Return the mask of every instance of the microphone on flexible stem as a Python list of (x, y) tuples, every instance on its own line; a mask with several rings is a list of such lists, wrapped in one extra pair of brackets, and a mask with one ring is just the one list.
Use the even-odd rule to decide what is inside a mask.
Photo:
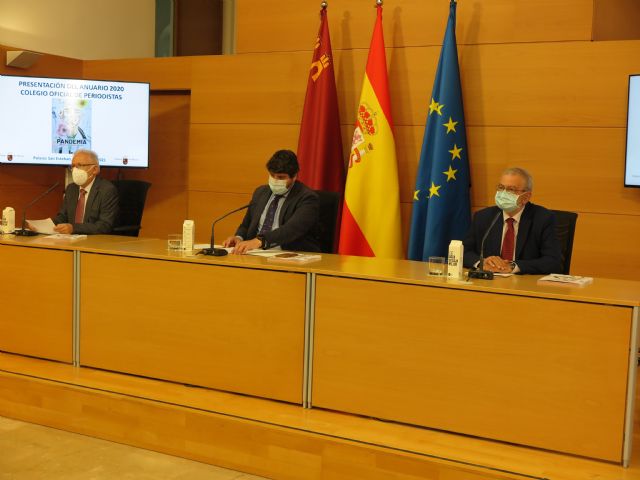
[(214, 248), (214, 228), (217, 222), (236, 212), (246, 209), (253, 205), (253, 202), (228, 212), (214, 220), (212, 224), (211, 231), (211, 237), (210, 248), (202, 249), (200, 253), (204, 255), (213, 256), (224, 256), (228, 254), (227, 250), (223, 248)]
[(469, 272), (469, 278), (475, 278), (479, 279), (492, 280), (494, 277), (494, 273), (489, 271), (484, 271), (484, 247), (485, 241), (489, 233), (498, 220), (498, 219), (504, 215), (501, 209), (496, 215), (489, 226), (484, 235), (481, 242), (480, 257), (479, 264), (477, 269)]
[(26, 214), (29, 207), (33, 205), (55, 189), (61, 182), (57, 182), (49, 188), (44, 192), (38, 196), (28, 204), (24, 207), (23, 214), (22, 225), (20, 230), (16, 230), (15, 233), (16, 236), (33, 236), (38, 235), (38, 232), (26, 229)]

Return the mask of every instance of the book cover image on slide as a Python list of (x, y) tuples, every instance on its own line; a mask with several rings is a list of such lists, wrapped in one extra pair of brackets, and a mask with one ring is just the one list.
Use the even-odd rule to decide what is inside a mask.
[(61, 154), (72, 154), (80, 149), (91, 149), (91, 101), (82, 99), (67, 99), (53, 98), (52, 103), (52, 153)]

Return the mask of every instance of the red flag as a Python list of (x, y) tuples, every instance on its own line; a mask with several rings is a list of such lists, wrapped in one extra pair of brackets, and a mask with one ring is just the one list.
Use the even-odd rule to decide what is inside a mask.
[(302, 119), (297, 154), (300, 165), (299, 179), (312, 189), (325, 190), (343, 193), (345, 174), (337, 97), (332, 53), (326, 8), (323, 8), (320, 13), (321, 21), (310, 70)]

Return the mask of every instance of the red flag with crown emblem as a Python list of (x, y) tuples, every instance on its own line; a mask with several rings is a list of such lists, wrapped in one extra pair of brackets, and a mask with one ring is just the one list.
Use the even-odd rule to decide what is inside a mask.
[(320, 11), (321, 22), (312, 58), (300, 131), (297, 154), (300, 165), (299, 179), (309, 187), (318, 190), (326, 190), (342, 193), (344, 186), (344, 162), (334, 69), (334, 59), (332, 53), (326, 7)]

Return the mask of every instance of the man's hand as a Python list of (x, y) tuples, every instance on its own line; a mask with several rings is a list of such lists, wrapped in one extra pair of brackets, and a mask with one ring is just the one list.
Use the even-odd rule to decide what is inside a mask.
[(500, 273), (510, 273), (512, 270), (510, 263), (498, 256), (492, 256), (484, 259), (484, 269), (491, 272)]
[(232, 247), (242, 241), (241, 237), (235, 236), (231, 236), (227, 238), (222, 242), (223, 247)]
[(255, 237), (254, 239), (245, 241), (241, 241), (236, 244), (234, 250), (231, 252), (238, 255), (245, 254), (247, 251), (260, 248), (263, 242)]
[(55, 226), (54, 226), (53, 230), (58, 233), (63, 234), (72, 234), (73, 232), (73, 225), (71, 224), (66, 223), (62, 223)]

